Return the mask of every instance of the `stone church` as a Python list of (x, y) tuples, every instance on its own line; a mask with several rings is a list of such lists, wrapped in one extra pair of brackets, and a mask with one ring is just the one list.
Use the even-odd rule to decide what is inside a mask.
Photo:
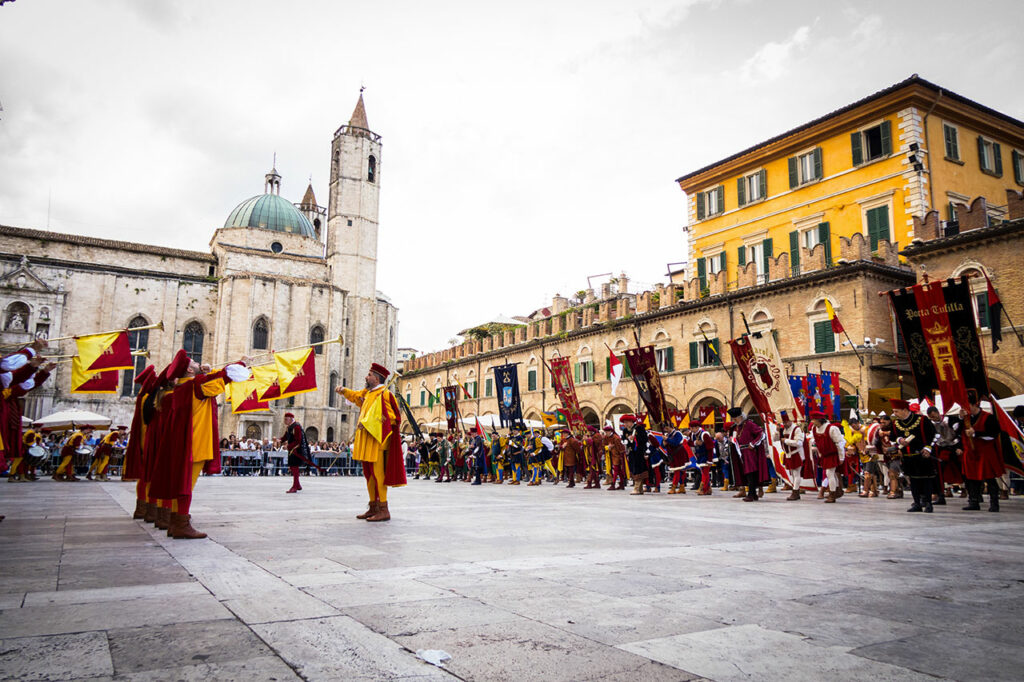
[[(63, 363), (42, 390), (33, 391), (26, 402), (26, 416), (37, 418), (59, 409), (78, 408), (110, 416), (117, 423), (129, 424), (134, 407), (133, 378), (149, 361), (159, 371), (181, 347), (195, 359), (217, 365), (231, 360), (343, 336), (344, 343), (321, 346), (317, 356), (318, 391), (271, 403), (271, 412), (234, 415), (226, 404), (220, 412), (221, 434), (265, 438), (281, 434), (283, 412), (293, 411), (312, 441), (350, 439), (358, 412), (332, 390), (339, 386), (361, 386), (371, 361), (395, 368), (398, 309), (376, 287), (379, 191), (382, 177), (381, 137), (370, 130), (361, 94), (349, 122), (335, 131), (331, 145), (328, 206), (319, 206), (311, 185), (295, 205), (280, 195), (282, 178), (274, 168), (265, 175), (263, 193), (244, 200), (229, 212), (223, 226), (214, 230), (209, 251), (192, 251), (0, 225), (0, 345), (9, 350), (28, 343), (35, 337), (52, 338), (161, 323), (165, 329), (130, 333), (132, 349), (149, 351), (149, 358), (136, 357), (136, 369), (124, 371), (117, 394), (70, 395), (70, 364)], [(75, 353), (73, 340), (56, 344), (62, 354)]]

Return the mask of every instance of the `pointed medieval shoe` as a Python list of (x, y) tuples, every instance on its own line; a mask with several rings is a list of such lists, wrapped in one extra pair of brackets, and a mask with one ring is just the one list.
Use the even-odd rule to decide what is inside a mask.
[(374, 515), (367, 518), (367, 522), (375, 522), (388, 521), (391, 517), (389, 511), (387, 502), (379, 502), (378, 505), (377, 511)]
[(168, 532), (170, 536), (176, 539), (202, 539), (208, 536), (204, 533), (197, 531), (191, 526), (189, 514), (182, 514), (174, 513), (171, 518), (171, 525)]
[(379, 503), (375, 501), (370, 501), (367, 511), (361, 514), (356, 516), (357, 519), (367, 519), (377, 513)]

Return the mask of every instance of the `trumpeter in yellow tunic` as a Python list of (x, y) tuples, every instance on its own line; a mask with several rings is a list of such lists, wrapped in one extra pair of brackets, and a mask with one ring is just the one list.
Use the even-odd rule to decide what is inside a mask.
[(347, 400), (360, 407), (360, 414), (354, 440), (352, 459), (369, 463), (373, 465), (373, 476), (367, 479), (367, 487), (370, 498), (382, 502), (387, 502), (387, 490), (384, 473), (388, 443), (390, 432), (383, 434), (383, 423), (386, 417), (392, 423), (397, 417), (389, 401), (383, 399), (384, 386), (377, 386), (373, 388), (356, 391), (346, 388), (342, 388), (342, 394)]

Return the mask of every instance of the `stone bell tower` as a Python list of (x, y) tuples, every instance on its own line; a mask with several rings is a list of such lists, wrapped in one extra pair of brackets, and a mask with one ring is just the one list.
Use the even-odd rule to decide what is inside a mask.
[(342, 376), (347, 387), (361, 388), (371, 362), (386, 362), (385, 358), (374, 357), (378, 343), (375, 337), (378, 332), (376, 276), (379, 193), (381, 174), (381, 137), (369, 129), (361, 90), (358, 101), (348, 123), (337, 129), (332, 140), (326, 251), (332, 283), (347, 292), (344, 319), (342, 327), (345, 345), (342, 355)]

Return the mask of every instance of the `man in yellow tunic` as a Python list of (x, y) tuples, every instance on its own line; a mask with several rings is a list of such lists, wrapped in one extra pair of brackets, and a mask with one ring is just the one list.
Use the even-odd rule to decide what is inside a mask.
[(387, 497), (387, 487), (406, 485), (404, 461), (401, 452), (399, 431), (400, 423), (399, 408), (393, 394), (383, 387), (390, 372), (378, 363), (373, 363), (365, 379), (365, 388), (358, 391), (338, 387), (337, 392), (361, 409), (353, 447), (353, 459), (362, 462), (369, 498), (368, 510), (356, 518), (374, 522), (390, 520)]

